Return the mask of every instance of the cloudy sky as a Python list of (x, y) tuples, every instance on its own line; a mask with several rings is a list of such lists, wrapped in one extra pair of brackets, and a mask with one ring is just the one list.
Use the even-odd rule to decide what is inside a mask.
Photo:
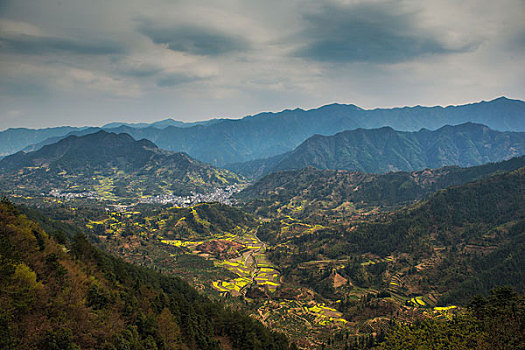
[(366, 108), (412, 105), (449, 105), (491, 99), (504, 95), (511, 98), (525, 99), (525, 0), (428, 0), (422, 1), (322, 0), (215, 0), (211, 1), (189, 0), (0, 0), (0, 129), (11, 127), (38, 127), (64, 125), (99, 125), (112, 121), (154, 121), (170, 117), (185, 121), (202, 120), (217, 117), (236, 118), (264, 111), (277, 111), (288, 108), (313, 108), (332, 102), (353, 103)]

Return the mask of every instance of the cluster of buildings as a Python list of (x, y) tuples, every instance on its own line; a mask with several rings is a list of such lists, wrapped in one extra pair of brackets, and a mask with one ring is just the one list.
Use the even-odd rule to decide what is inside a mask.
[[(233, 204), (234, 200), (231, 196), (239, 191), (244, 187), (241, 185), (236, 184), (221, 188), (216, 188), (212, 191), (204, 194), (198, 193), (193, 193), (187, 196), (180, 196), (172, 194), (164, 194), (148, 197), (139, 198), (138, 203), (167, 204), (171, 204), (183, 207), (190, 206), (203, 202), (219, 202), (225, 204)], [(50, 191), (49, 195), (53, 197), (68, 200), (82, 198), (98, 200), (101, 198), (98, 193), (94, 191), (78, 192), (62, 192), (58, 189), (54, 189)]]
[(80, 198), (94, 199), (98, 199), (98, 197), (99, 197), (97, 193), (93, 191), (79, 192), (68, 192), (62, 193), (60, 190), (56, 189), (52, 189), (49, 194), (51, 196), (57, 198), (65, 199), (68, 200)]
[(219, 202), (225, 204), (231, 204), (235, 201), (230, 197), (242, 189), (241, 185), (235, 184), (234, 185), (230, 185), (224, 188), (215, 188), (212, 192), (203, 194), (198, 193), (187, 196), (179, 196), (171, 194), (165, 194), (139, 199), (139, 203), (171, 204), (183, 207), (186, 206), (191, 206), (203, 202)]

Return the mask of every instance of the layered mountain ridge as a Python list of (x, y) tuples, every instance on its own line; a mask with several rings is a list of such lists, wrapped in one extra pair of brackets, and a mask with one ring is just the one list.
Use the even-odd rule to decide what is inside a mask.
[[(333, 104), (310, 110), (295, 109), (274, 113), (262, 113), (237, 120), (229, 119), (219, 119), (189, 127), (179, 127), (171, 125), (163, 128), (148, 123), (145, 127), (127, 126), (120, 123), (110, 124), (105, 130), (119, 133), (126, 132), (136, 139), (146, 138), (164, 149), (175, 151), (184, 151), (194, 158), (218, 166), (274, 156), (290, 151), (315, 134), (330, 135), (346, 130), (361, 128), (377, 128), (389, 126), (397, 130), (414, 131), (424, 128), (433, 130), (448, 124), (453, 125), (469, 122), (482, 123), (495, 130), (508, 131), (525, 131), (525, 102), (502, 97), (491, 101), (458, 106), (438, 107), (410, 107), (366, 110), (353, 105)], [(51, 139), (42, 135), (42, 131), (25, 130), (29, 135), (22, 138), (15, 145), (9, 143), (15, 131), (11, 129), (0, 133), (0, 155), (8, 155), (36, 143), (32, 150), (56, 141), (70, 132), (64, 130), (63, 135), (50, 135)], [(91, 129), (73, 130), (74, 134), (82, 134), (99, 131), (100, 127)], [(30, 135), (39, 132), (39, 137)]]
[(374, 129), (359, 129), (346, 131), (330, 136), (314, 135), (292, 151), (272, 158), (231, 165), (229, 169), (252, 178), (278, 170), (299, 169), (310, 166), (320, 169), (335, 169), (373, 173), (383, 173), (395, 171), (409, 171), (453, 165), (465, 167), (504, 160), (525, 154), (525, 132), (503, 132), (492, 130), (485, 126), (471, 122), (454, 126), (446, 126), (434, 131), (425, 129), (415, 132), (397, 131), (389, 127)]

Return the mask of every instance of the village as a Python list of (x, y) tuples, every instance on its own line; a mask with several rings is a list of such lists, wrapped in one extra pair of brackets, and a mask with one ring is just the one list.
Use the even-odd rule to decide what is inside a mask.
[[(187, 196), (183, 196), (167, 193), (154, 196), (145, 196), (138, 198), (137, 202), (133, 204), (127, 205), (124, 207), (128, 208), (140, 203), (155, 204), (172, 204), (181, 207), (188, 207), (199, 203), (208, 202), (218, 202), (224, 204), (234, 204), (235, 201), (232, 197), (234, 194), (240, 192), (246, 185), (235, 184), (220, 188), (216, 188), (208, 193), (193, 193)], [(79, 199), (106, 200), (106, 198), (95, 191), (73, 192), (63, 192), (59, 189), (52, 189), (48, 194), (52, 197), (67, 200)]]

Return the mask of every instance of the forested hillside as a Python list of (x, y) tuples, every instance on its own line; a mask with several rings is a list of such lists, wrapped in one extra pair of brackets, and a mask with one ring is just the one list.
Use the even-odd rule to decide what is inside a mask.
[[(308, 260), (348, 261), (346, 265), (337, 272), (350, 279), (361, 287), (374, 285), (380, 288), (388, 287), (383, 283), (393, 274), (404, 269), (403, 274), (396, 276), (395, 285), (400, 285), (400, 279), (411, 293), (439, 295), (439, 304), (463, 304), (476, 294), (487, 294), (489, 290), (499, 285), (509, 285), (522, 292), (524, 288), (525, 275), (522, 268), (524, 264), (525, 236), (525, 166), (515, 171), (491, 176), (478, 181), (439, 191), (427, 200), (408, 207), (377, 221), (357, 221), (349, 226), (331, 226), (314, 234), (297, 236), (280, 235), (269, 225), (258, 234), (276, 246), (270, 256), (277, 265), (290, 265), (289, 274), (302, 275), (294, 268)], [(384, 264), (381, 269), (361, 269), (358, 258), (366, 255), (397, 262), (387, 269), (390, 264)], [(315, 286), (322, 286), (321, 280), (313, 278), (309, 283)], [(282, 242), (288, 242), (286, 249), (280, 247)], [(327, 288), (326, 295), (336, 292)]]
[(322, 215), (338, 215), (351, 214), (351, 207), (372, 207), (379, 206), (387, 208), (404, 204), (409, 204), (414, 201), (422, 199), (439, 190), (451, 186), (464, 184), (498, 172), (512, 171), (525, 166), (524, 156), (497, 163), (491, 163), (475, 167), (462, 168), (454, 166), (410, 172), (394, 172), (380, 175), (352, 172), (340, 170), (321, 170), (310, 167), (299, 170), (282, 171), (270, 174), (259, 180), (236, 195), (239, 200), (245, 203), (245, 207), (248, 211), (262, 215), (273, 216), (280, 212), (286, 213), (299, 218), (318, 217)]
[[(258, 322), (240, 312), (231, 311), (199, 294), (186, 283), (175, 277), (169, 277), (147, 269), (128, 264), (93, 247), (82, 234), (77, 234), (69, 241), (67, 232), (60, 231), (46, 232), (36, 223), (19, 214), (16, 207), (4, 200), (0, 204), (0, 347), (7, 349), (213, 349), (225, 348), (246, 349), (289, 349), (285, 336), (270, 331)], [(48, 221), (49, 228), (53, 227), (52, 221)]]
[(488, 298), (478, 297), (472, 299), (467, 309), (462, 312), (447, 319), (425, 319), (409, 325), (405, 324), (398, 324), (386, 337), (386, 341), (377, 348), (383, 350), (422, 349), (433, 349), (440, 350), (444, 349), (467, 350), (475, 349), (492, 350), (511, 350), (524, 348), (525, 331), (522, 325), (525, 321), (525, 299), (510, 288), (498, 288), (492, 290)]

